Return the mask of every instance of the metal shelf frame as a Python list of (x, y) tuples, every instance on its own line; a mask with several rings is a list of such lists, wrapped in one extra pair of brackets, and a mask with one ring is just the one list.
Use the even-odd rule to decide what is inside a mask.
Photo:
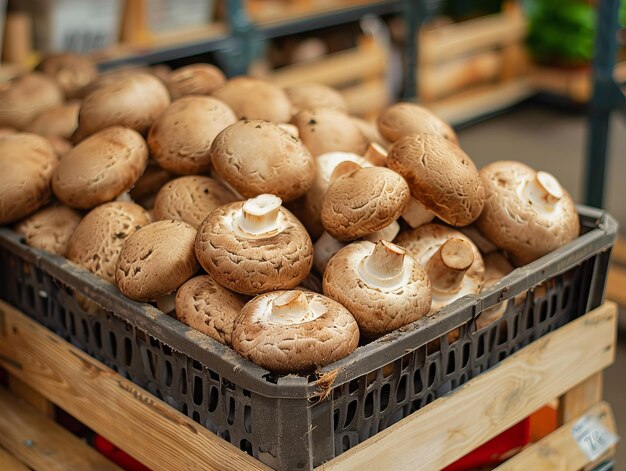
[(593, 64), (592, 69), (593, 92), (591, 101), (589, 105), (588, 128), (584, 182), (584, 194), (585, 204), (596, 207), (602, 207), (604, 202), (604, 196), (607, 162), (610, 120), (614, 111), (621, 111), (622, 116), (626, 117), (626, 97), (621, 87), (625, 84), (616, 83), (613, 74), (618, 48), (618, 32), (620, 28), (618, 17), (620, 0), (601, 0), (598, 9), (597, 29)]

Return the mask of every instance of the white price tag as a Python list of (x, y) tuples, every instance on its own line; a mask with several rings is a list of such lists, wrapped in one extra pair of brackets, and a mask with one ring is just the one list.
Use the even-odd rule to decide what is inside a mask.
[(582, 452), (583, 451), (590, 461), (594, 461), (604, 453), (613, 445), (618, 442), (618, 437), (606, 429), (606, 427), (595, 417), (582, 416), (574, 425), (572, 429), (572, 434)]

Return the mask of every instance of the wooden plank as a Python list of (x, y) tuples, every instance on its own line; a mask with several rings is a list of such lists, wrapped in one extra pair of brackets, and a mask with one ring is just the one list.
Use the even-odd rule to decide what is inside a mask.
[(453, 125), (457, 124), (507, 108), (533, 95), (535, 91), (526, 77), (510, 81), (484, 86), (429, 104), (428, 108), (443, 119)]
[(265, 26), (277, 23), (300, 19), (307, 16), (314, 16), (332, 13), (350, 8), (366, 5), (379, 2), (376, 0), (260, 0), (248, 0), (246, 4), (251, 19), (258, 25)]
[(0, 362), (10, 373), (22, 379), (43, 395), (110, 441), (136, 458), (154, 471), (178, 469), (226, 469), (241, 470), (268, 469), (260, 462), (249, 456), (84, 353), (5, 303), (0, 301), (0, 308), (4, 313), (4, 337), (0, 337)]
[(0, 388), (0, 409), (2, 413), (0, 417), (0, 445), (10, 451), (17, 458), (35, 471), (78, 471), (89, 470), (110, 471), (119, 470), (119, 468), (81, 440), (50, 419), (40, 414), (30, 406), (16, 398), (5, 389)]
[(322, 470), (384, 469), (413, 470), (418, 462), (421, 471), (440, 469), (450, 464), (527, 416), (585, 379), (610, 365), (614, 361), (616, 338), (616, 305), (608, 303), (534, 342), (502, 362), (496, 367), (480, 375), (446, 396), (441, 398), (322, 466)]
[(534, 86), (538, 91), (551, 93), (564, 96), (576, 102), (583, 103), (587, 101), (591, 94), (591, 84), (588, 69), (571, 70), (546, 67), (538, 67), (536, 66), (531, 69), (529, 76)]
[(559, 423), (564, 424), (575, 418), (580, 416), (594, 405), (601, 401), (603, 380), (602, 379), (602, 372), (598, 372), (580, 383), (570, 390), (565, 393), (561, 398), (559, 402)]
[(4, 449), (0, 446), (0, 470), (15, 471), (29, 471), (29, 468), (19, 461), (12, 455), (10, 454)]
[(527, 31), (527, 23), (525, 18), (521, 13), (507, 13), (490, 15), (425, 31), (420, 36), (419, 42), (420, 52), (420, 60), (422, 64), (448, 61), (450, 58), (465, 55), (483, 49), (489, 49), (521, 41), (525, 38)]
[(607, 299), (614, 301), (625, 307), (626, 305), (626, 268), (623, 268), (613, 263), (609, 268), (606, 292)]
[[(569, 422), (538, 442), (528, 447), (496, 468), (497, 471), (522, 471), (531, 470), (535, 471), (548, 470), (554, 471), (559, 470), (577, 470), (601, 461), (611, 454), (611, 450), (597, 460), (591, 461), (578, 445), (572, 433), (572, 429), (579, 419), (574, 418)], [(587, 419), (600, 421), (610, 433), (616, 433), (615, 423), (610, 406), (606, 402), (597, 404), (584, 415)]]
[(27, 384), (20, 379), (14, 376), (8, 376), (8, 386), (12, 393), (23, 400), (40, 413), (46, 417), (53, 418), (54, 416), (54, 405), (47, 399)]

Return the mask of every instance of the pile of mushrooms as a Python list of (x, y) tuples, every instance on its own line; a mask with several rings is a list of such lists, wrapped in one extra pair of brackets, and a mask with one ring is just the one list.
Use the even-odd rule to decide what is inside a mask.
[[(226, 78), (218, 68), (198, 63), (174, 71), (139, 68), (98, 75), (94, 64), (82, 57), (64, 54), (46, 58), (35, 71), (0, 86), (0, 223), (12, 226), (28, 245), (64, 258), (118, 287), (122, 294), (135, 301), (153, 303), (168, 315), (240, 353), (244, 357), (276, 373), (307, 374), (351, 354), (357, 347), (429, 316), (435, 321), (439, 311), (463, 297), (477, 295), (519, 266), (531, 262), (579, 236), (579, 223), (573, 200), (552, 175), (516, 162), (493, 162), (479, 171), (460, 145), (453, 129), (426, 109), (410, 102), (389, 106), (374, 122), (351, 116), (342, 94), (323, 84), (305, 83), (285, 88), (251, 77)], [(486, 310), (475, 320), (479, 330), (498, 320), (507, 308), (505, 303)], [(102, 309), (77, 292), (79, 306), (97, 315)]]

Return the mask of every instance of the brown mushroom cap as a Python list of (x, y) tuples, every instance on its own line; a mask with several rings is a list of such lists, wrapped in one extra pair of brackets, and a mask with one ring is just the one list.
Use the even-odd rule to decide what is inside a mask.
[(331, 183), (324, 198), (321, 214), (321, 221), (326, 231), (337, 240), (343, 241), (352, 240), (383, 229), (397, 219), (407, 206), (410, 196), (408, 185), (402, 177), (390, 169), (379, 167), (368, 167), (355, 170), (341, 176)]
[(82, 209), (88, 209), (114, 199), (131, 188), (147, 166), (148, 154), (147, 146), (141, 135), (132, 129), (115, 126), (101, 131), (91, 136), (75, 147), (63, 157), (54, 174), (52, 181), (53, 190), (60, 201), (72, 207)]
[(313, 157), (300, 141), (275, 124), (259, 120), (243, 120), (225, 129), (215, 138), (211, 151), (211, 158), (214, 169), (224, 180), (243, 196), (248, 198), (267, 193), (275, 194), (284, 201), (291, 201), (301, 196), (311, 187), (315, 172), (315, 165)]
[(465, 226), (477, 219), (483, 208), (485, 195), (484, 187), (474, 163), (457, 145), (438, 136), (425, 134), (402, 138), (393, 144), (386, 159), (387, 166), (400, 174), (407, 180), (412, 196), (426, 208), (447, 223), (456, 226)]
[(230, 346), (235, 320), (240, 313), (245, 304), (245, 298), (221, 286), (211, 277), (207, 275), (201, 275), (186, 281), (178, 290), (176, 297), (176, 318), (185, 324), (207, 335), (220, 343)]
[(0, 138), (17, 133), (17, 130), (13, 128), (4, 126), (3, 126), (1, 127), (0, 128)]
[(150, 129), (147, 140), (152, 158), (164, 169), (174, 174), (195, 174), (208, 173), (211, 167), (211, 160), (210, 151), (213, 140), (225, 128), (237, 122), (237, 118), (231, 109), (224, 103), (212, 97), (202, 96), (187, 96), (179, 99), (172, 103), (154, 123)]
[(324, 272), (323, 283), (324, 294), (339, 302), (349, 310), (358, 322), (362, 335), (369, 337), (377, 337), (417, 320), (426, 315), (431, 307), (431, 292), (430, 283), (424, 269), (404, 249), (382, 240), (376, 244), (368, 241), (359, 241), (344, 247), (331, 258)]
[(98, 71), (96, 65), (88, 56), (69, 53), (47, 55), (36, 68), (54, 80), (63, 91), (67, 98), (75, 98), (81, 96), (82, 90), (98, 77)]
[(58, 163), (58, 158), (51, 145), (45, 138), (33, 134), (21, 133), (8, 135), (0, 139), (0, 203), (0, 224), (5, 224), (17, 221), (32, 213), (44, 205), (49, 199), (51, 194), (50, 183), (54, 170)]
[(280, 205), (280, 199), (272, 195), (261, 195), (245, 202), (232, 203), (221, 207), (210, 213), (199, 228), (196, 243), (196, 254), (203, 268), (217, 281), (224, 286), (239, 293), (252, 295), (274, 290), (295, 288), (309, 274), (313, 260), (313, 249), (311, 240), (306, 230), (293, 214)]
[(5, 126), (23, 129), (37, 116), (45, 110), (53, 106), (61, 104), (63, 100), (62, 92), (53, 80), (40, 73), (33, 73), (26, 74), (0, 85), (0, 126)]
[(264, 120), (279, 123), (289, 122), (291, 115), (291, 104), (286, 94), (280, 87), (263, 80), (246, 77), (236, 77), (229, 80), (221, 87), (214, 91), (212, 95), (224, 102), (234, 111), (238, 118), (253, 120)]
[(232, 193), (219, 182), (209, 177), (199, 176), (187, 176), (175, 179), (164, 185), (157, 194), (154, 205), (154, 215), (157, 220), (167, 219), (182, 220), (197, 228), (210, 212), (237, 199)]
[(319, 108), (324, 108), (335, 109), (344, 113), (348, 113), (348, 107), (345, 98), (336, 90), (324, 84), (307, 82), (309, 83), (302, 83), (290, 86), (285, 89), (292, 106), (292, 113), (296, 114), (301, 111)]
[(198, 63), (185, 66), (170, 72), (165, 82), (173, 100), (186, 95), (208, 95), (223, 85), (226, 81), (224, 74), (220, 69), (210, 64)]
[(119, 254), (127, 238), (141, 227), (150, 223), (150, 218), (147, 212), (137, 204), (126, 202), (110, 202), (97, 207), (88, 213), (79, 224), (70, 239), (66, 255), (69, 260), (85, 268), (101, 278), (113, 283), (115, 282), (115, 269)]
[(378, 144), (386, 148), (389, 146), (389, 142), (381, 135), (376, 124), (357, 117), (351, 116), (352, 120), (355, 124), (365, 139), (365, 141), (369, 144), (373, 143)]
[(196, 228), (182, 221), (164, 220), (149, 224), (132, 234), (124, 244), (119, 256), (116, 268), (115, 278), (120, 291), (129, 298), (139, 301), (150, 301), (174, 291), (197, 272), (199, 268), (194, 251), (194, 244), (196, 236)]
[(368, 144), (359, 129), (350, 116), (338, 110), (321, 108), (313, 110), (304, 110), (294, 116), (292, 122), (298, 127), (300, 138), (304, 144), (314, 156), (336, 151), (350, 152), (361, 156), (365, 151)]
[(476, 224), (482, 234), (498, 247), (508, 251), (517, 265), (527, 264), (569, 242), (578, 236), (580, 229), (579, 220), (575, 205), (571, 197), (551, 174), (543, 172), (537, 172), (523, 163), (508, 161), (493, 162), (480, 170), (480, 174), (486, 189), (485, 209)]
[(72, 143), (64, 138), (52, 135), (52, 136), (49, 135), (44, 137), (49, 141), (58, 157), (62, 157), (70, 151), (73, 147)]
[(155, 76), (143, 73), (136, 73), (107, 85), (101, 86), (87, 96), (83, 102), (79, 115), (79, 126), (74, 138), (79, 141), (92, 134), (111, 126), (127, 126), (144, 135), (156, 119), (170, 104), (169, 92), (163, 83)]
[(445, 306), (465, 295), (479, 293), (482, 288), (484, 277), (484, 265), (482, 257), (477, 247), (469, 238), (459, 231), (440, 224), (430, 223), (421, 226), (415, 229), (401, 232), (394, 242), (404, 248), (420, 265), (424, 267), (431, 281), (432, 291), (432, 303), (431, 312), (435, 312)]
[(131, 190), (130, 195), (131, 199), (147, 209), (153, 208), (155, 198), (161, 188), (175, 177), (154, 163), (149, 161), (148, 165)]
[(78, 114), (81, 105), (79, 101), (70, 101), (47, 109), (37, 116), (29, 125), (25, 127), (25, 131), (45, 136), (57, 136), (66, 139), (71, 138), (78, 125)]
[(65, 255), (70, 238), (79, 224), (82, 218), (80, 213), (66, 206), (60, 205), (54, 205), (46, 208), (42, 209), (23, 220), (15, 226), (15, 232), (23, 236), (27, 245), (61, 256)]
[(247, 303), (236, 320), (232, 338), (233, 348), (244, 357), (271, 371), (283, 373), (306, 373), (334, 362), (348, 355), (356, 349), (359, 339), (359, 332), (357, 324), (348, 310), (333, 300), (316, 293), (296, 290), (292, 291), (278, 291), (260, 295)]
[(425, 108), (413, 103), (402, 102), (391, 106), (384, 111), (378, 118), (378, 128), (383, 137), (391, 142), (395, 142), (405, 137), (420, 134), (434, 134), (455, 143), (459, 143), (455, 132), (449, 125)]
[[(513, 267), (506, 258), (500, 252), (492, 252), (484, 257), (485, 272), (483, 290), (492, 286), (505, 276), (513, 271)], [(483, 310), (476, 319), (476, 325), (477, 329), (481, 329), (489, 325), (502, 317), (507, 308), (508, 300)]]

